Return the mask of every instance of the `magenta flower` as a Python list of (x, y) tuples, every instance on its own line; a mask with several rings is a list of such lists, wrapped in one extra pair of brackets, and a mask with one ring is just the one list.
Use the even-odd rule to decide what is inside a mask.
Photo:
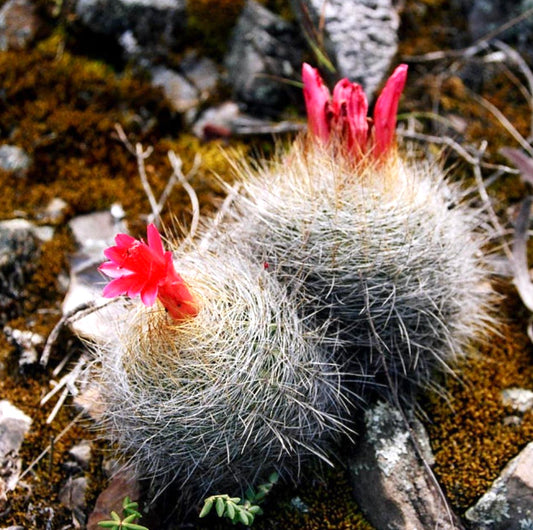
[(103, 290), (103, 296), (110, 298), (125, 294), (132, 298), (140, 294), (142, 302), (147, 306), (152, 306), (157, 297), (173, 318), (179, 320), (196, 316), (198, 312), (198, 305), (181, 276), (174, 270), (171, 251), (164, 251), (160, 235), (155, 225), (151, 224), (147, 228), (147, 244), (126, 234), (118, 234), (115, 238), (116, 245), (105, 250), (104, 255), (110, 260), (100, 265), (99, 270), (113, 279)]
[(387, 82), (376, 102), (374, 113), (375, 151), (375, 156), (379, 156), (390, 148), (393, 142), (396, 123), (397, 112), (399, 100), (405, 84), (407, 75), (407, 65), (401, 63), (394, 71)]
[(330, 94), (328, 89), (324, 84), (317, 70), (306, 63), (303, 63), (302, 70), (302, 75), (304, 86), (303, 90), (307, 111), (309, 128), (312, 134), (324, 142), (327, 142), (330, 130), (329, 121), (327, 117)]
[(387, 82), (376, 103), (374, 112), (373, 131), (371, 127), (371, 120), (367, 118), (368, 108), (367, 98), (361, 86), (346, 79), (340, 80), (334, 88), (332, 97), (316, 69), (304, 62), (302, 69), (302, 77), (304, 85), (304, 95), (308, 117), (308, 123), (311, 134), (325, 144), (333, 138), (339, 138), (356, 161), (370, 151), (376, 159), (387, 153), (393, 144), (398, 103), (405, 84), (407, 73), (407, 65), (403, 64), (397, 67)]

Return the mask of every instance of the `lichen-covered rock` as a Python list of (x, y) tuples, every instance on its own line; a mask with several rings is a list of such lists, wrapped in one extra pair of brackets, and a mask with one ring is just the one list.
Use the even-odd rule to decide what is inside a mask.
[[(431, 529), (449, 530), (461, 528), (429, 473), (427, 466), (431, 464), (433, 459), (427, 435), (421, 423), (412, 419), (410, 427), (406, 425), (399, 411), (385, 402), (379, 402), (365, 412), (365, 432), (349, 462), (349, 467), (356, 500), (371, 524), (378, 530), (424, 530)], [(418, 449), (424, 454), (424, 465), (412, 439), (414, 433)]]
[(75, 478), (70, 476), (59, 492), (59, 499), (62, 505), (69, 509), (71, 512), (74, 525), (75, 528), (79, 528), (85, 525), (86, 518), (85, 511), (88, 482), (86, 477), (83, 476)]
[(28, 0), (8, 0), (0, 10), (0, 50), (5, 51), (9, 49), (14, 50), (18, 50), (25, 49), (35, 38), (42, 24), (41, 20), (38, 16), (35, 4)]
[(18, 175), (23, 176), (31, 165), (31, 159), (23, 150), (16, 146), (8, 145), (2, 145), (0, 148), (0, 169), (7, 171), (13, 172)]
[(127, 56), (145, 55), (147, 57), (154, 54), (166, 56), (177, 43), (185, 25), (185, 0), (78, 0), (76, 7), (76, 12), (82, 23), (95, 33), (113, 38), (123, 49)]
[(514, 388), (507, 388), (501, 392), (502, 402), (504, 406), (510, 407), (517, 412), (524, 413), (533, 408), (533, 391), (522, 388), (512, 387)]
[(24, 287), (34, 269), (35, 262), (39, 254), (39, 242), (35, 234), (35, 227), (26, 220), (17, 219), (0, 222), (0, 323), (4, 323), (18, 314), (23, 300), (23, 293)]
[(199, 57), (193, 53), (188, 53), (180, 64), (179, 71), (175, 71), (164, 66), (157, 66), (151, 70), (152, 76), (152, 85), (161, 87), (172, 106), (179, 112), (183, 112), (193, 109), (210, 96), (215, 89), (219, 80), (219, 76), (217, 68), (213, 61), (205, 57)]
[(235, 97), (258, 112), (267, 113), (286, 104), (289, 86), (280, 81), (285, 78), (294, 78), (299, 76), (302, 54), (302, 45), (294, 27), (253, 0), (248, 0), (234, 29), (229, 51), (224, 60), (228, 71), (228, 81), (232, 86)]
[(355, 0), (348, 2), (341, 0), (291, 0), (293, 10), (297, 15), (305, 31), (309, 33), (309, 18), (318, 32), (319, 25), (324, 27), (324, 44), (328, 57), (333, 61), (340, 77), (346, 77), (361, 84), (368, 93), (372, 93), (382, 81), (390, 67), (393, 58), (397, 52), (399, 16), (392, 0)]
[(488, 491), (481, 497), (477, 503), (466, 512), (466, 519), (474, 524), (475, 530), (501, 530), (514, 529), (529, 530), (533, 528), (533, 442), (530, 442), (517, 457), (510, 461)]
[(14, 406), (5, 399), (0, 402), (0, 507), (3, 511), (7, 492), (13, 490), (16, 486), (21, 470), (21, 461), (17, 456), (25, 436), (30, 427), (32, 420), (18, 408)]

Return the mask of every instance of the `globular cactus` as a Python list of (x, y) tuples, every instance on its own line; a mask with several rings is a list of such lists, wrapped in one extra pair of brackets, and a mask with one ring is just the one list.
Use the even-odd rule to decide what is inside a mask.
[(257, 259), (268, 263), (272, 274), (300, 300), (298, 313), (316, 326), (325, 326), (329, 336), (338, 338), (336, 356), (337, 362), (347, 362), (348, 370), (365, 374), (370, 386), (382, 385), (385, 394), (430, 385), (435, 368), (445, 368), (489, 322), (488, 309), (492, 294), (487, 277), (489, 268), (483, 250), (488, 234), (483, 228), (485, 215), (462, 199), (464, 193), (458, 186), (446, 184), (441, 171), (427, 162), (411, 162), (395, 157), (381, 162), (347, 164), (329, 155), (327, 149), (297, 144), (284, 158), (261, 171), (249, 170), (243, 179), (243, 193), (236, 201), (234, 222), (219, 235), (218, 245), (225, 245), (226, 238), (233, 241), (250, 241)]
[[(111, 260), (103, 269), (129, 271), (119, 284), (109, 284), (106, 294), (127, 282), (146, 298), (143, 285), (165, 284), (167, 278), (176, 276), (174, 265), (179, 268), (182, 292), (171, 302), (158, 296), (166, 310), (159, 304), (148, 308), (132, 303), (117, 331), (117, 341), (95, 349), (102, 406), (102, 426), (140, 476), (151, 478), (160, 487), (174, 483), (182, 499), (192, 506), (210, 493), (230, 490), (234, 492), (255, 484), (275, 470), (288, 479), (294, 478), (301, 464), (312, 455), (327, 460), (329, 447), (341, 433), (350, 433), (348, 394), (343, 388), (340, 366), (334, 361), (323, 329), (310, 329), (299, 317), (295, 307), (298, 303), (263, 265), (249, 259), (246, 245), (225, 248), (225, 252), (185, 252), (173, 263), (168, 263), (170, 274), (163, 270), (143, 283), (142, 274), (152, 247), (159, 247), (157, 230), (149, 225), (149, 245), (129, 239), (120, 247), (121, 239), (106, 253)], [(180, 305), (182, 300), (199, 300), (199, 310), (173, 319), (167, 309)], [(185, 279), (193, 287), (184, 294)], [(140, 256), (138, 262), (132, 265), (132, 255)], [(139, 265), (138, 275), (133, 271)]]
[(148, 308), (133, 304), (120, 325), (116, 343), (97, 349), (104, 426), (140, 473), (162, 483), (179, 483), (183, 497), (198, 500), (216, 490), (245, 486), (276, 468), (285, 477), (297, 476), (300, 463), (313, 454), (326, 459), (331, 442), (351, 430), (350, 408), (365, 394), (366, 387), (381, 388), (396, 398), (404, 387), (430, 385), (433, 369), (446, 366), (489, 320), (487, 308), (491, 297), (483, 248), (486, 242), (483, 213), (464, 202), (459, 188), (445, 183), (441, 172), (429, 163), (405, 161), (394, 144), (397, 106), (407, 72), (404, 64), (394, 72), (377, 101), (372, 124), (367, 119), (367, 100), (360, 86), (341, 80), (330, 97), (317, 72), (305, 64), (303, 73), (310, 133), (274, 162), (257, 171), (241, 165), (242, 190), (227, 210), (224, 222), (205, 226), (209, 234), (201, 244), (191, 244), (173, 256), (164, 250), (155, 226), (148, 227), (148, 245), (119, 234), (116, 246), (108, 249), (102, 271), (115, 279), (105, 289), (106, 296), (139, 295)]

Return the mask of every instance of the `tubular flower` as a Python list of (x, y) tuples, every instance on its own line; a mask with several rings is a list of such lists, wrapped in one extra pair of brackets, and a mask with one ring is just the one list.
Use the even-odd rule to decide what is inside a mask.
[(147, 228), (147, 244), (126, 234), (118, 234), (115, 238), (116, 245), (105, 249), (104, 254), (108, 260), (99, 267), (100, 271), (114, 279), (103, 289), (103, 296), (110, 298), (124, 294), (132, 298), (139, 294), (143, 303), (147, 306), (153, 305), (157, 297), (168, 311), (171, 317), (178, 320), (196, 316), (198, 312), (198, 305), (181, 276), (177, 273), (173, 265), (171, 251), (164, 251), (160, 235), (155, 225), (151, 224)]
[(371, 130), (370, 121), (367, 117), (368, 103), (365, 93), (360, 85), (345, 78), (339, 81), (334, 88), (332, 97), (316, 69), (304, 62), (302, 69), (303, 89), (307, 112), (309, 129), (312, 135), (325, 144), (333, 137), (341, 138), (348, 150), (357, 161), (362, 155), (371, 152), (376, 159), (384, 155), (393, 144), (398, 103), (405, 84), (407, 73), (407, 65), (403, 64), (397, 67), (389, 79), (377, 100), (374, 112), (373, 130)]

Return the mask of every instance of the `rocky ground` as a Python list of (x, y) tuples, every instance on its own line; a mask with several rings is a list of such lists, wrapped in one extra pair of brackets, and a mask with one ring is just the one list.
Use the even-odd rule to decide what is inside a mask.
[[(420, 395), (416, 413), (403, 415), (392, 405), (378, 402), (368, 406), (356, 446), (347, 444), (338, 455), (339, 465), (324, 475), (313, 468), (303, 470), (299, 485), (276, 484), (253, 527), (310, 529), (425, 528), (533, 529), (533, 351), (530, 343), (527, 270), (515, 246), (515, 267), (512, 263), (514, 233), (529, 190), (532, 124), (533, 76), (531, 72), (533, 16), (526, 0), (510, 9), (497, 1), (408, 0), (404, 3), (330, 0), (324, 8), (320, 0), (288, 1), (173, 0), (168, 2), (1, 0), (0, 13), (0, 325), (0, 528), (53, 529), (94, 528), (114, 510), (120, 512), (125, 495), (140, 502), (141, 524), (151, 528), (230, 528), (214, 516), (181, 518), (168, 501), (149, 506), (149, 485), (122, 471), (114, 453), (94, 429), (91, 417), (99, 413), (83, 372), (90, 361), (90, 348), (81, 339), (104, 333), (87, 315), (72, 311), (99, 301), (102, 279), (94, 270), (118, 230), (142, 236), (155, 203), (168, 227), (190, 225), (190, 200), (182, 185), (168, 186), (173, 173), (168, 151), (176, 152), (183, 165), (174, 172), (186, 177), (198, 194), (202, 216), (212, 215), (226, 194), (218, 177), (231, 184), (233, 159), (270, 156), (276, 143), (287, 145), (305, 125), (299, 80), (302, 59), (318, 65), (331, 82), (345, 75), (362, 84), (369, 94), (376, 91), (397, 62), (409, 63), (409, 79), (400, 105), (399, 136), (402, 146), (446, 165), (448, 178), (464, 182), (477, 203), (489, 204), (500, 236), (487, 247), (498, 267), (493, 284), (502, 297), (495, 311), (498, 323), (487, 338), (470, 345), (455, 370), (460, 377), (435, 376), (443, 392)], [(503, 157), (500, 148), (519, 148), (527, 158)]]

